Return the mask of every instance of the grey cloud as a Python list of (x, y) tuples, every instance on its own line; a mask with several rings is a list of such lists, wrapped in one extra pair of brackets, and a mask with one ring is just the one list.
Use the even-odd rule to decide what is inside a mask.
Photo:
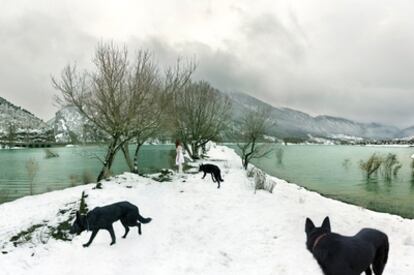
[(51, 118), (55, 109), (52, 95), (56, 92), (52, 88), (50, 80), (51, 74), (58, 74), (66, 63), (77, 61), (82, 64), (93, 50), (95, 46), (96, 40), (78, 30), (70, 19), (60, 15), (53, 16), (41, 13), (29, 13), (0, 26), (0, 60), (2, 64), (0, 68), (0, 95), (16, 104), (20, 105), (44, 119)]
[[(363, 4), (357, 6), (344, 1), (339, 9), (330, 4), (326, 8), (327, 12), (320, 19), (311, 17), (322, 15), (312, 10), (300, 10), (299, 4), (289, 9), (286, 17), (282, 18), (270, 11), (254, 15), (239, 5), (233, 4), (233, 10), (240, 15), (235, 29), (237, 35), (225, 39), (219, 48), (191, 39), (178, 42), (170, 41), (157, 34), (143, 38), (130, 38), (127, 43), (132, 52), (138, 48), (150, 49), (162, 65), (172, 65), (178, 57), (195, 57), (199, 65), (194, 78), (207, 80), (222, 91), (238, 91), (250, 94), (274, 105), (295, 108), (317, 116), (322, 114), (340, 116), (364, 122), (380, 122), (403, 127), (414, 124), (414, 115), (412, 111), (414, 104), (414, 79), (411, 75), (414, 70), (414, 34), (411, 30), (414, 17), (406, 6), (392, 5), (390, 14), (388, 9)], [(52, 96), (55, 92), (50, 84), (50, 74), (57, 75), (66, 63), (75, 61), (87, 67), (96, 44), (101, 39), (85, 33), (73, 18), (63, 14), (37, 13), (31, 12), (0, 25), (0, 37), (3, 42), (0, 46), (0, 95), (30, 110), (43, 118), (49, 118), (54, 113)], [(213, 16), (214, 10), (207, 7), (202, 12), (206, 18)], [(304, 12), (309, 12), (308, 18), (304, 18)], [(312, 19), (312, 24), (306, 24)]]

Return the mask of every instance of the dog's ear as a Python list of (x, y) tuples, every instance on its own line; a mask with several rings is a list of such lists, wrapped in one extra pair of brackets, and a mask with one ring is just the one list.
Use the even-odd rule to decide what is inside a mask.
[(305, 232), (308, 233), (315, 228), (315, 226), (311, 219), (307, 218), (306, 219), (305, 228)]
[(324, 218), (324, 220), (321, 227), (329, 232), (331, 232), (330, 220), (328, 216)]

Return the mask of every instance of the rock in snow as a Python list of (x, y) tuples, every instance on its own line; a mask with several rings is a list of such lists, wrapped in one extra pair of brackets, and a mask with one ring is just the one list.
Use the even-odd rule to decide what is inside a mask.
[(305, 218), (310, 217), (319, 225), (325, 216), (330, 216), (333, 231), (346, 235), (353, 235), (364, 227), (378, 228), (388, 234), (390, 241), (390, 255), (384, 274), (414, 274), (414, 247), (411, 241), (414, 237), (414, 222), (394, 215), (378, 213), (330, 199), (279, 179), (270, 177), (276, 184), (272, 194), (264, 191), (254, 192), (251, 178), (247, 177), (238, 157), (231, 148), (213, 145), (209, 153), (212, 161), (221, 167), (224, 180), (221, 189), (217, 189), (209, 177), (201, 181), (201, 174), (188, 174), (182, 177), (175, 175), (172, 182), (159, 183), (149, 179), (126, 173), (104, 183), (102, 190), (94, 190), (91, 184), (20, 199), (0, 205), (0, 241), (7, 240), (14, 234), (42, 221), (54, 219), (58, 210), (79, 199), (84, 189), (88, 195), (87, 202), (90, 209), (125, 199), (139, 206), (142, 216), (154, 218), (151, 223), (142, 226), (143, 235), (139, 236), (133, 227), (126, 239), (122, 239), (123, 228), (119, 221), (114, 224), (117, 240), (115, 246), (109, 246), (110, 237), (107, 231), (100, 231), (90, 247), (85, 249), (81, 245), (89, 239), (90, 231), (75, 237), (72, 242), (50, 240), (44, 244), (37, 240), (31, 240), (32, 244), (9, 248), (8, 254), (0, 256), (1, 274), (163, 274), (283, 274), (302, 275), (322, 274), (319, 266), (305, 247)]

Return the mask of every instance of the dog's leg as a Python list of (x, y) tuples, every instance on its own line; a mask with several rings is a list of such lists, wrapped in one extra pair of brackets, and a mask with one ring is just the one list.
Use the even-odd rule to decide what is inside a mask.
[(368, 270), (365, 270), (365, 275), (372, 275), (371, 267), (370, 266), (366, 269)]
[(137, 222), (138, 232), (139, 235), (142, 235), (141, 227), (141, 223)]
[(220, 182), (221, 181), (217, 180), (218, 185), (217, 187), (219, 190), (220, 186)]
[(204, 179), (207, 173), (205, 171), (204, 174), (202, 178), (203, 179)]
[(90, 245), (97, 234), (99, 230), (100, 229), (96, 229), (95, 231), (94, 229), (89, 240), (86, 244), (83, 244), (83, 247), (88, 247)]
[(122, 238), (126, 238), (127, 235), (129, 231), (129, 227), (126, 222), (127, 221), (125, 221), (121, 219), (121, 222), (125, 229), (125, 232), (123, 236), (122, 237)]
[(212, 174), (214, 173), (211, 173), (211, 177), (213, 182), (216, 182), (215, 177), (216, 176)]
[(112, 241), (111, 241), (110, 245), (112, 245), (116, 243), (116, 239), (113, 227), (112, 225), (106, 229), (109, 231), (111, 238)]

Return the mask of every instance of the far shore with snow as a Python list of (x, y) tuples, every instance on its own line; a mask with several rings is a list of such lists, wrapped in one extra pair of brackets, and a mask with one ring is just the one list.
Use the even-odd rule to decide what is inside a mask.
[[(345, 235), (353, 235), (364, 227), (376, 228), (386, 233), (390, 241), (390, 255), (384, 274), (414, 274), (414, 221), (394, 215), (379, 213), (330, 199), (280, 179), (266, 176), (276, 184), (272, 194), (265, 191), (254, 192), (253, 181), (242, 168), (240, 158), (231, 148), (213, 145), (208, 154), (212, 162), (221, 167), (224, 180), (221, 189), (217, 189), (208, 176), (203, 181), (200, 174), (173, 175), (173, 182), (159, 182), (132, 174), (125, 173), (103, 183), (103, 190), (93, 189), (94, 184), (86, 185), (24, 198), (0, 205), (0, 247), (5, 254), (0, 255), (1, 274), (89, 274), (139, 274), (143, 275), (164, 274), (282, 274), (303, 275), (322, 274), (319, 266), (305, 247), (305, 218), (309, 217), (319, 225), (325, 216), (330, 216), (332, 231)], [(59, 222), (56, 214), (60, 209), (77, 208), (82, 191), (89, 195), (86, 199), (89, 209), (119, 201), (127, 200), (137, 205), (143, 216), (154, 218), (151, 223), (142, 226), (143, 235), (139, 236), (133, 227), (126, 239), (122, 239), (123, 228), (119, 222), (114, 224), (117, 240), (115, 246), (109, 246), (110, 238), (108, 232), (100, 231), (89, 249), (81, 246), (89, 239), (90, 233), (85, 232), (70, 241), (44, 239), (42, 233), (47, 229), (39, 227), (27, 243), (16, 247), (7, 241), (13, 236), (37, 224), (55, 224)]]

